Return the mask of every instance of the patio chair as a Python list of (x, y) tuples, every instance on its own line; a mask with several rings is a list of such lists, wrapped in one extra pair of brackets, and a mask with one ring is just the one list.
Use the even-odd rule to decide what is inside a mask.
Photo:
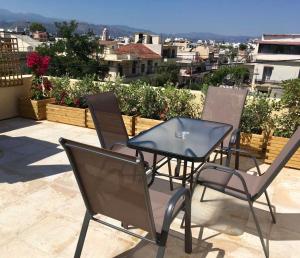
[[(224, 139), (223, 144), (220, 149), (216, 151), (214, 162), (219, 152), (221, 155), (220, 164), (222, 164), (223, 153), (228, 155), (228, 150), (234, 146), (239, 149), (240, 139), (240, 123), (242, 114), (248, 91), (247, 89), (237, 89), (217, 87), (209, 87), (207, 93), (205, 101), (204, 107), (201, 118), (206, 120), (225, 123), (233, 125), (233, 132)], [(238, 169), (239, 163), (239, 155), (235, 155), (235, 168)], [(227, 160), (228, 163), (231, 160)]]
[(273, 222), (276, 223), (276, 221), (267, 192), (268, 187), (300, 146), (300, 126), (271, 165), (264, 174), (262, 174), (255, 157), (248, 152), (237, 149), (233, 149), (230, 151), (242, 152), (245, 154), (250, 155), (254, 162), (259, 176), (249, 174), (227, 167), (212, 163), (208, 163), (201, 168), (196, 177), (196, 182), (204, 186), (224, 193), (248, 202), (260, 239), (266, 257), (269, 257), (269, 252), (266, 247), (263, 237), (262, 232), (253, 208), (253, 202), (257, 200), (264, 193), (267, 201), (267, 202)]
[[(98, 94), (95, 95), (87, 96), (87, 102), (97, 133), (102, 148), (103, 148), (121, 153), (132, 156), (142, 155), (146, 166), (150, 168), (155, 166), (158, 163), (164, 159), (164, 157), (159, 155), (154, 155), (150, 153), (144, 152), (138, 152), (135, 150), (127, 147), (126, 144), (128, 140), (128, 135), (121, 113), (116, 96), (113, 92), (107, 92)], [(153, 177), (150, 183), (153, 183), (154, 177)], [(155, 172), (152, 174), (155, 175)]]
[[(163, 257), (170, 228), (170, 224), (180, 211), (184, 210), (186, 219), (185, 236), (185, 253), (191, 253), (192, 249), (191, 229), (190, 225), (191, 209), (190, 191), (182, 187), (175, 192), (163, 192), (147, 186), (145, 169), (142, 160), (138, 158), (68, 140), (61, 138), (60, 142), (67, 154), (86, 207), (86, 212), (74, 257), (80, 257), (84, 243), (90, 220), (97, 222), (135, 237), (152, 243), (158, 245), (157, 257)], [(105, 220), (105, 216), (119, 221), (132, 227), (141, 229), (149, 233), (147, 236), (142, 236), (126, 228), (120, 227), (116, 223), (111, 224)]]

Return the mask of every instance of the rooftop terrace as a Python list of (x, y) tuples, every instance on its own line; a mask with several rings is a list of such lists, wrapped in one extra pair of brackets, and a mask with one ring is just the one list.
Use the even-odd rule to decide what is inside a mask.
[[(59, 137), (64, 137), (93, 145), (100, 145), (95, 130), (45, 121), (39, 122), (18, 118), (0, 121), (0, 251), (1, 257), (73, 257), (85, 210), (84, 204), (67, 158), (62, 148), (58, 143)], [(248, 208), (247, 203), (211, 190), (207, 190), (206, 201), (201, 203), (199, 201), (202, 190), (199, 185), (194, 195), (192, 203), (193, 243), (193, 251), (191, 255), (185, 254), (183, 250), (184, 243), (183, 231), (180, 227), (182, 213), (171, 226), (172, 230), (167, 243), (166, 257), (264, 257), (261, 246), (254, 223)], [(276, 209), (277, 224), (272, 224), (270, 215), (263, 195), (255, 204), (255, 210), (263, 229), (264, 237), (269, 240), (270, 257), (299, 257), (300, 245), (300, 177), (299, 170), (284, 168), (268, 190), (270, 198)], [(82, 257), (154, 257), (157, 247), (96, 223), (91, 222), (84, 247)], [(250, 159), (242, 158), (241, 163), (241, 170), (255, 171)], [(269, 167), (261, 162), (260, 166), (263, 172)]]

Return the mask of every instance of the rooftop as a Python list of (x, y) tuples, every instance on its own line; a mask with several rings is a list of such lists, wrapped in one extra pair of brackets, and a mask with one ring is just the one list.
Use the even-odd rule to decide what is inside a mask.
[[(2, 197), (0, 201), (0, 252), (2, 257), (20, 257), (25, 255), (29, 257), (73, 257), (74, 252), (85, 210), (84, 204), (67, 158), (62, 148), (58, 143), (59, 137), (64, 137), (85, 143), (98, 146), (99, 142), (95, 130), (45, 121), (39, 122), (18, 118), (0, 121), (0, 192)], [(182, 213), (171, 226), (172, 230), (168, 239), (165, 257), (263, 257), (263, 252), (247, 203), (211, 190), (207, 190), (206, 201), (201, 203), (199, 201), (202, 190), (199, 185), (194, 195), (192, 203), (193, 243), (193, 252), (190, 256), (184, 253), (183, 231), (180, 227)], [(255, 210), (262, 226), (264, 237), (269, 240), (270, 257), (297, 257), (300, 250), (300, 175), (298, 170), (284, 168), (280, 174), (268, 189), (271, 202), (276, 208), (277, 224), (272, 224), (264, 195), (255, 204)], [(142, 242), (132, 237), (99, 224), (91, 222), (84, 247), (82, 257), (155, 257), (156, 246)], [(255, 171), (250, 160), (242, 158), (241, 163), (241, 170)], [(266, 170), (268, 165), (260, 163), (262, 171)]]
[(151, 50), (147, 47), (142, 44), (136, 43), (138, 44), (132, 44), (134, 43), (122, 46), (120, 46), (117, 50), (116, 48), (116, 53), (119, 54), (132, 54), (136, 56), (141, 59), (160, 59), (161, 57), (161, 56)]

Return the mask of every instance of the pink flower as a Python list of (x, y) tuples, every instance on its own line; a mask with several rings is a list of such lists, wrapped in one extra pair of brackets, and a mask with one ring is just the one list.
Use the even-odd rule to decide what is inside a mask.
[(40, 55), (36, 52), (32, 52), (27, 55), (27, 67), (31, 68), (34, 74), (35, 74), (38, 76), (43, 76), (46, 72), (48, 69), (48, 68), (50, 61), (50, 57), (48, 56), (44, 56)]

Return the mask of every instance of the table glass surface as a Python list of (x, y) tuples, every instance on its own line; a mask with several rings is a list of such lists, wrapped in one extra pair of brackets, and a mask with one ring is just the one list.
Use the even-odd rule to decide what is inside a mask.
[(222, 141), (232, 129), (232, 126), (228, 124), (188, 118), (180, 118), (173, 118), (150, 129), (128, 140), (127, 144), (128, 147), (143, 151), (159, 154), (170, 157), (182, 159), (182, 160), (203, 162), (208, 156)]

